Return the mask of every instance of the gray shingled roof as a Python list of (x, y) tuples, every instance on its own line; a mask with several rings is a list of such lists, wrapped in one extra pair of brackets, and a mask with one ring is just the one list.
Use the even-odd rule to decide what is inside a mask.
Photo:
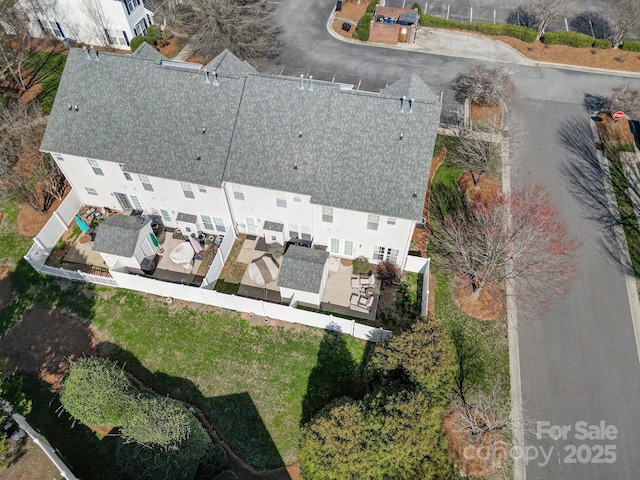
[(290, 245), (282, 259), (277, 285), (280, 287), (293, 289), (313, 293), (320, 293), (320, 290), (325, 264), (329, 256), (328, 252), (310, 248), (293, 245)]
[(284, 224), (276, 222), (269, 221), (265, 221), (263, 225), (263, 229), (275, 232), (283, 232), (284, 228)]
[[(45, 151), (69, 154), (124, 163), (126, 171), (217, 187), (224, 181), (281, 191), (311, 195), (311, 203), (418, 221), (421, 217), (441, 106), (436, 95), (414, 74), (387, 87), (380, 93), (341, 90), (335, 83), (314, 81), (310, 92), (308, 80), (302, 90), (299, 78), (261, 75), (227, 51), (221, 53), (207, 67), (218, 72), (220, 85), (206, 84), (204, 71), (169, 66), (143, 58), (104, 53), (99, 61), (89, 61), (82, 50), (71, 49), (41, 147)], [(414, 98), (412, 113), (400, 113), (400, 97)], [(79, 105), (79, 112), (67, 110), (68, 104)]]
[(93, 246), (93, 250), (97, 252), (116, 255), (123, 257), (132, 257), (134, 253), (136, 244), (140, 230), (151, 221), (150, 219), (140, 220), (143, 217), (119, 215), (114, 215), (102, 222), (98, 228)]
[(163, 55), (151, 45), (145, 41), (140, 45), (136, 51), (132, 53), (132, 56), (139, 58), (150, 60), (157, 60), (155, 61), (167, 60), (167, 58)]

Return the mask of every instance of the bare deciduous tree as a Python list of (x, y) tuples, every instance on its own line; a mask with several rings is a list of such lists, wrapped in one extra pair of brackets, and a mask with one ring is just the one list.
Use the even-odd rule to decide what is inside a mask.
[(525, 8), (532, 13), (537, 20), (537, 35), (536, 40), (539, 40), (544, 34), (550, 22), (557, 18), (562, 18), (570, 15), (574, 12), (575, 7), (571, 1), (565, 0), (532, 0), (527, 4)]
[(0, 187), (8, 197), (20, 203), (26, 204), (38, 211), (46, 211), (56, 199), (60, 199), (64, 192), (66, 184), (64, 178), (52, 159), (49, 155), (38, 151), (44, 129), (45, 121), (38, 106), (34, 104), (24, 105), (16, 101), (12, 101), (6, 106), (0, 108), (0, 165)]
[(533, 315), (548, 311), (552, 300), (567, 293), (576, 268), (574, 260), (578, 243), (568, 232), (551, 201), (549, 192), (541, 186), (526, 186), (510, 194), (488, 202), (478, 202), (471, 205), (466, 201), (460, 201), (457, 209), (451, 213), (436, 209), (431, 224), (431, 232), (437, 249), (443, 256), (446, 267), (458, 276), (477, 298), (483, 290), (506, 280), (515, 280), (519, 283), (516, 292), (518, 308)]
[(506, 437), (510, 437), (510, 432), (512, 424), (510, 402), (504, 399), (500, 394), (500, 387), (499, 382), (489, 394), (481, 390), (474, 390), (467, 393), (464, 399), (458, 398), (454, 401), (455, 422), (454, 423), (456, 430), (469, 434), (473, 439), (492, 432), (499, 432)]
[(619, 110), (623, 111), (629, 115), (636, 117), (640, 115), (640, 89), (626, 85), (621, 85), (612, 89), (612, 92), (607, 101), (607, 107), (610, 112), (614, 112)]
[(636, 0), (615, 0), (608, 2), (607, 7), (614, 32), (612, 40), (613, 49), (619, 48), (622, 43), (629, 32), (640, 25), (640, 3)]
[(110, 24), (101, 4), (98, 0), (84, 0), (81, 5), (82, 12), (85, 14), (89, 22), (90, 29), (93, 34), (98, 40), (100, 46), (106, 47), (110, 47), (110, 40), (108, 30), (110, 28)]
[(483, 174), (490, 174), (494, 172), (501, 159), (502, 147), (501, 148), (502, 131), (497, 119), (493, 119), (486, 123), (487, 128), (482, 132), (478, 132), (467, 129), (460, 130), (458, 133), (458, 142), (455, 148), (451, 148), (451, 158), (462, 168), (469, 172), (475, 186), (477, 186), (480, 179)]
[(175, 8), (175, 14), (178, 25), (186, 29), (190, 36), (189, 42), (193, 49), (194, 53), (202, 55), (208, 60), (212, 58), (226, 48), (239, 58), (254, 63), (261, 58), (275, 55), (278, 51), (278, 41), (276, 37), (279, 28), (275, 23), (266, 3), (253, 0), (186, 0)]
[(466, 73), (459, 74), (452, 82), (451, 87), (454, 91), (457, 102), (463, 103), (469, 97), (471, 101), (487, 105), (494, 105), (500, 101), (507, 101), (515, 92), (515, 87), (507, 70), (501, 67), (493, 68), (478, 65), (473, 67)]

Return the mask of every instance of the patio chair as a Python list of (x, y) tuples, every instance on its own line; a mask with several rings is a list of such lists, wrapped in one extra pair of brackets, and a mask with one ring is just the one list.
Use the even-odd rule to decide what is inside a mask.
[(373, 303), (374, 299), (373, 295), (369, 295), (371, 296), (360, 296), (360, 298), (358, 302), (358, 306), (365, 309), (369, 310), (371, 307)]
[(352, 289), (359, 289), (360, 287), (360, 282), (359, 277), (355, 276), (352, 276), (351, 279), (351, 283)]
[(350, 304), (350, 305), (357, 306), (358, 306), (359, 299), (359, 295), (357, 293), (353, 293), (352, 295), (351, 293)]
[(366, 288), (373, 287), (375, 284), (375, 278), (372, 274), (371, 276), (367, 277), (360, 278), (360, 285), (362, 288)]

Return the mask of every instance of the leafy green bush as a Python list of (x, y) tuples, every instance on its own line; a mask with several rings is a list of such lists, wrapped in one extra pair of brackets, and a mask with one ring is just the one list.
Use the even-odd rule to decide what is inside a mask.
[(134, 52), (139, 48), (142, 43), (146, 41), (146, 37), (144, 36), (136, 36), (131, 39), (130, 44), (131, 51)]
[(472, 31), (495, 36), (507, 36), (519, 39), (526, 42), (531, 43), (536, 39), (537, 34), (536, 30), (526, 27), (507, 24), (497, 24), (481, 22), (473, 23), (451, 20), (446, 19), (425, 14), (420, 16), (420, 25), (427, 27), (458, 29)]
[(414, 9), (418, 10), (418, 14), (421, 15), (422, 15), (422, 10), (419, 4), (417, 2), (413, 4), (411, 8)]
[(127, 424), (129, 420), (129, 414), (136, 399), (137, 392), (126, 377), (122, 370), (115, 364), (108, 360), (95, 357), (79, 359), (73, 363), (65, 380), (60, 400), (65, 409), (75, 418), (86, 424), (99, 427), (118, 426)]
[[(603, 49), (609, 49), (613, 46), (612, 45), (610, 41), (605, 39), (595, 39), (593, 42), (592, 46), (596, 48)], [(640, 46), (640, 41), (639, 43), (639, 48)]]
[(373, 13), (365, 13), (358, 22), (356, 29), (354, 33), (354, 38), (357, 38), (362, 41), (366, 41), (369, 39), (370, 31), (370, 24), (373, 17)]
[(640, 41), (625, 40), (621, 46), (621, 49), (627, 51), (640, 52)]
[(129, 419), (126, 423), (122, 424), (121, 433), (127, 439), (146, 445), (154, 444), (166, 447), (178, 444), (186, 440), (190, 433), (190, 419), (191, 415), (181, 403), (173, 399), (144, 395), (132, 406), (132, 411)]
[(131, 39), (130, 43), (130, 47), (132, 51), (137, 50), (142, 43), (146, 41), (148, 44), (155, 45), (162, 37), (162, 33), (158, 25), (152, 25), (148, 27), (147, 32), (144, 36), (136, 36)]
[(379, 263), (376, 267), (376, 276), (383, 284), (388, 285), (392, 284), (398, 281), (400, 277), (400, 271), (397, 265), (392, 262), (388, 261), (384, 261)]
[(223, 470), (227, 464), (228, 458), (225, 449), (219, 445), (211, 443), (200, 465), (200, 471), (206, 475), (211, 476), (215, 475)]
[(584, 48), (591, 47), (595, 40), (590, 36), (582, 33), (562, 31), (547, 32), (542, 39), (545, 44), (552, 45), (566, 45), (578, 48)]
[(372, 0), (368, 5), (365, 13), (373, 13), (375, 9), (379, 2), (379, 0)]
[(371, 269), (371, 265), (367, 258), (363, 256), (361, 256), (354, 259), (353, 264), (353, 274), (368, 274)]

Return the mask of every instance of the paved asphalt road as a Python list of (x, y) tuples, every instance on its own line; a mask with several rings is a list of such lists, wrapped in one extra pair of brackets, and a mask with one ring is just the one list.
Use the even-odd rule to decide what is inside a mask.
[[(527, 140), (513, 140), (511, 151), (515, 166), (512, 178), (514, 185), (531, 180), (541, 182), (550, 189), (569, 228), (583, 243), (579, 260), (579, 275), (569, 296), (557, 302), (551, 314), (535, 319), (520, 317), (520, 357), (522, 373), (523, 408), (530, 432), (526, 440), (530, 455), (539, 457), (528, 464), (528, 479), (634, 479), (640, 477), (640, 455), (636, 452), (640, 441), (640, 417), (636, 412), (640, 395), (640, 369), (623, 274), (602, 248), (610, 239), (590, 217), (590, 213), (571, 192), (577, 180), (566, 175), (560, 165), (576, 162), (581, 173), (581, 155), (574, 156), (564, 148), (560, 133), (564, 132), (592, 146), (590, 131), (575, 127), (589, 118), (582, 105), (585, 93), (605, 95), (614, 86), (625, 82), (640, 87), (640, 80), (561, 69), (507, 65), (519, 90), (510, 111)], [(452, 98), (446, 87), (456, 74), (476, 63), (472, 60), (343, 43), (326, 33), (326, 21), (334, 5), (332, 0), (312, 0), (304, 2), (281, 0), (275, 13), (284, 26), (282, 55), (259, 66), (264, 71), (289, 74), (310, 73), (317, 77), (349, 82), (363, 89), (375, 90), (413, 71), (435, 88), (445, 91), (445, 99)], [(606, 422), (603, 431), (594, 432), (600, 439), (581, 440), (583, 427)], [(544, 432), (538, 428), (537, 422), (570, 427), (554, 441), (554, 431)], [(546, 465), (538, 465), (543, 453), (547, 455), (552, 446), (551, 458)], [(449, 101), (443, 109), (456, 112), (457, 106)], [(598, 179), (593, 179), (594, 192), (600, 189)], [(543, 434), (539, 441), (535, 436), (536, 430)], [(573, 128), (565, 128), (568, 122), (574, 122)]]

